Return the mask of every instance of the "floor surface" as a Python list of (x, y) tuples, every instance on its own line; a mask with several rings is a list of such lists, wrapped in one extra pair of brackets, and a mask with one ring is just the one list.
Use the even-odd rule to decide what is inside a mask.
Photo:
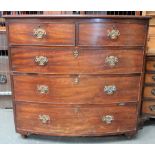
[(100, 143), (101, 144), (133, 144), (155, 144), (155, 120), (153, 120), (149, 122), (140, 130), (135, 138), (129, 140), (124, 136), (123, 135), (119, 136), (98, 137), (54, 137), (42, 136), (38, 136), (32, 135), (25, 139), (20, 136), (19, 134), (15, 133), (13, 117), (13, 113), (12, 109), (0, 109), (0, 144), (46, 144), (91, 144), (91, 143), (94, 144)]

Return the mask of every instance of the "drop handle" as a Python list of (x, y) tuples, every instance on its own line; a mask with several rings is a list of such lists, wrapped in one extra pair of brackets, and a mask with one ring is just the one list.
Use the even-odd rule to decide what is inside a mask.
[(107, 124), (111, 124), (114, 119), (114, 116), (110, 115), (105, 115), (107, 116), (102, 116), (102, 122), (106, 123)]
[(37, 28), (33, 29), (33, 36), (38, 39), (43, 39), (46, 35), (46, 31), (42, 28), (39, 26)]
[(116, 91), (117, 89), (115, 85), (108, 85), (104, 86), (104, 93), (108, 95), (113, 95)]
[(49, 115), (46, 115), (42, 114), (44, 115), (39, 115), (39, 119), (43, 124), (47, 124), (50, 120), (50, 119)]
[(36, 65), (43, 66), (47, 65), (48, 61), (48, 58), (45, 56), (37, 56), (34, 58), (34, 62), (38, 64)]
[(112, 40), (117, 40), (120, 35), (120, 31), (117, 29), (116, 28), (114, 25), (111, 30), (107, 30), (107, 36)]
[(107, 56), (105, 59), (105, 65), (106, 63), (109, 67), (113, 67), (116, 66), (116, 65), (119, 61), (118, 57), (114, 56), (110, 55), (112, 56)]
[(40, 94), (47, 94), (49, 91), (49, 89), (47, 85), (37, 85), (37, 90), (39, 93)]

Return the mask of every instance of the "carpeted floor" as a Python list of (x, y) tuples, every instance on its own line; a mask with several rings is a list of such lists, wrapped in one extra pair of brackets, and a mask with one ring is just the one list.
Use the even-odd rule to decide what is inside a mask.
[(109, 144), (139, 144), (154, 143), (155, 145), (155, 120), (150, 121), (145, 124), (144, 128), (140, 130), (135, 138), (129, 140), (124, 136), (120, 136), (100, 137), (56, 137), (38, 136), (32, 135), (27, 138), (28, 139), (23, 139), (19, 134), (15, 133), (13, 117), (13, 113), (11, 109), (0, 109), (0, 144), (17, 144), (21, 143), (28, 144), (48, 144), (46, 143), (55, 144), (91, 144), (89, 143), (95, 144), (100, 143), (100, 144), (104, 143)]

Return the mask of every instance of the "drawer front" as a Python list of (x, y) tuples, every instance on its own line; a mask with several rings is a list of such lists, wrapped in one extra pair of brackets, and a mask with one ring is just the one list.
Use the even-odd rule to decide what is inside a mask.
[(122, 73), (120, 74), (129, 73), (137, 73), (142, 72), (143, 62), (143, 51), (139, 50), (94, 50), (90, 49), (86, 50), (82, 49), (59, 49), (41, 48), (36, 48), (30, 47), (32, 48), (12, 48), (11, 51), (12, 65), (12, 69), (13, 71), (24, 72), (36, 72), (63, 74), (77, 74), (81, 73), (94, 74), (106, 74), (108, 73), (113, 74), (117, 74)]
[(150, 84), (155, 84), (155, 74), (147, 74), (146, 72), (145, 77), (145, 83)]
[(144, 97), (146, 98), (150, 98), (155, 99), (155, 87), (153, 86), (145, 86), (144, 91)]
[(137, 118), (137, 111), (135, 105), (131, 105), (122, 107), (118, 106), (107, 106), (109, 107), (91, 105), (87, 106), (67, 106), (69, 105), (61, 106), (45, 105), (25, 103), (17, 103), (16, 106), (16, 125), (17, 131), (25, 131), (33, 133), (41, 133), (55, 135), (72, 135), (76, 136), (81, 135), (101, 135), (115, 133), (119, 133), (132, 130), (136, 130)]
[(155, 60), (147, 60), (146, 65), (146, 70), (149, 71), (155, 71)]
[(104, 104), (125, 102), (132, 101), (139, 101), (140, 84), (141, 78), (140, 76), (128, 77), (114, 77), (92, 76), (65, 76), (27, 76), (13, 75), (14, 89), (15, 101), (24, 101), (43, 102), (54, 103), (61, 104), (59, 103), (75, 104), (79, 103), (80, 104)]
[(10, 23), (9, 26), (9, 40), (10, 44), (17, 44), (24, 45), (22, 44), (37, 45), (69, 45), (74, 46), (75, 42), (75, 25), (70, 23), (71, 24), (51, 23)]
[(123, 46), (144, 46), (145, 38), (145, 33), (147, 29), (146, 29), (145, 25), (141, 24), (135, 24), (133, 23), (129, 25), (128, 23), (83, 23), (79, 24), (79, 45), (82, 46)]
[(155, 115), (155, 101), (144, 101), (143, 103), (143, 107), (142, 112), (146, 114)]

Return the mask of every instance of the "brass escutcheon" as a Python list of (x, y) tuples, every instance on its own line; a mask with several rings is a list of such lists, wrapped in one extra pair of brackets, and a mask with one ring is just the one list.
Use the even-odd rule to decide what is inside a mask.
[(78, 50), (73, 50), (73, 55), (76, 59), (79, 55), (79, 54)]

